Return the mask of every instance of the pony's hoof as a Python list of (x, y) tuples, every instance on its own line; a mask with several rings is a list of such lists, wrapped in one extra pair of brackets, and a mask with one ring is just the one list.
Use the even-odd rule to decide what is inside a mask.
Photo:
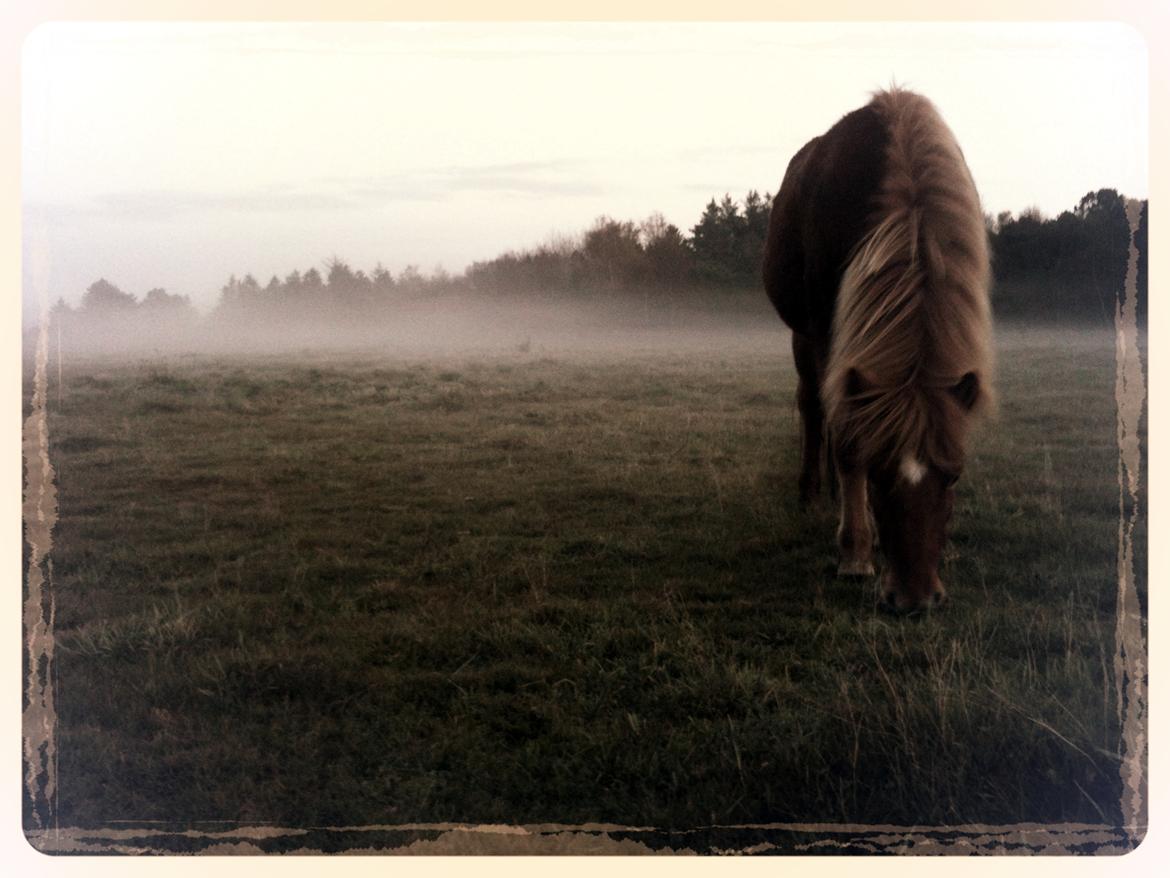
[(839, 565), (837, 575), (843, 577), (866, 577), (873, 576), (875, 572), (874, 566), (871, 561), (863, 560), (842, 560)]

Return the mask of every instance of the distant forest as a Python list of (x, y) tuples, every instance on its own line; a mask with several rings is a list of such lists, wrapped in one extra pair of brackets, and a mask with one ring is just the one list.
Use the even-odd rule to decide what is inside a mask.
[[(476, 297), (508, 295), (554, 302), (564, 297), (579, 301), (602, 297), (633, 298), (648, 308), (680, 297), (763, 296), (760, 270), (772, 196), (752, 191), (740, 203), (728, 195), (708, 203), (697, 223), (685, 234), (657, 213), (640, 223), (601, 217), (581, 236), (565, 238), (470, 265), (460, 276), (438, 270), (427, 276), (411, 265), (396, 276), (380, 265), (367, 274), (334, 257), (323, 266), (261, 283), (251, 275), (229, 278), (212, 313), (201, 318), (187, 297), (152, 288), (141, 300), (102, 278), (88, 287), (76, 309), (59, 300), (52, 315), (63, 324), (163, 328), (178, 333), (195, 325), (232, 327), (236, 331), (275, 325), (368, 326), (390, 320), (404, 304), (456, 291)], [(1115, 300), (1124, 283), (1130, 238), (1123, 197), (1115, 190), (1103, 189), (1086, 194), (1072, 209), (1048, 219), (1034, 209), (986, 217), (994, 268), (993, 307), (998, 317), (1056, 322), (1112, 321)], [(1145, 322), (1148, 203), (1143, 201), (1138, 235), (1138, 318)]]

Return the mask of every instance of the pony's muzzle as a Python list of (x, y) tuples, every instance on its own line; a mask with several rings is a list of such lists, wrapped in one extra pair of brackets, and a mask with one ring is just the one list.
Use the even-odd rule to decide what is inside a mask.
[(939, 609), (947, 603), (947, 593), (941, 582), (934, 576), (930, 589), (916, 593), (900, 588), (886, 579), (879, 602), (881, 608), (894, 613), (907, 614)]

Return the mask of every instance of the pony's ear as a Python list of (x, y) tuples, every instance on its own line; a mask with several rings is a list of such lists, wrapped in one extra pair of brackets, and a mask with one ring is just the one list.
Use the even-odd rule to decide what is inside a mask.
[(979, 379), (975, 372), (968, 372), (949, 390), (954, 397), (965, 410), (970, 411), (979, 400), (981, 389)]
[(845, 397), (851, 399), (864, 395), (874, 387), (876, 384), (857, 368), (853, 367), (848, 369), (845, 378)]

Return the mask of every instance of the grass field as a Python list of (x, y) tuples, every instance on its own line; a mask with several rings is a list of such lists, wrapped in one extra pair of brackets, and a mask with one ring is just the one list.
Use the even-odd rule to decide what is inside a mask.
[(508, 823), (605, 821), (664, 828), (791, 820), (914, 824), (1118, 821), (1117, 720), (1112, 681), (1118, 503), (1113, 346), (1109, 332), (1004, 330), (999, 337), (999, 419), (979, 431), (958, 493), (953, 536), (943, 564), (950, 606), (920, 619), (878, 613), (873, 584), (835, 579), (834, 512), (827, 501), (807, 515), (797, 508), (794, 374), (780, 330), (743, 339), (562, 352), (531, 345), (430, 357), (375, 354), (75, 359), (50, 368), (49, 428), (61, 508), (52, 554), (58, 652), (59, 822), (77, 827), (130, 819), (274, 821), (291, 826), (460, 821)]

